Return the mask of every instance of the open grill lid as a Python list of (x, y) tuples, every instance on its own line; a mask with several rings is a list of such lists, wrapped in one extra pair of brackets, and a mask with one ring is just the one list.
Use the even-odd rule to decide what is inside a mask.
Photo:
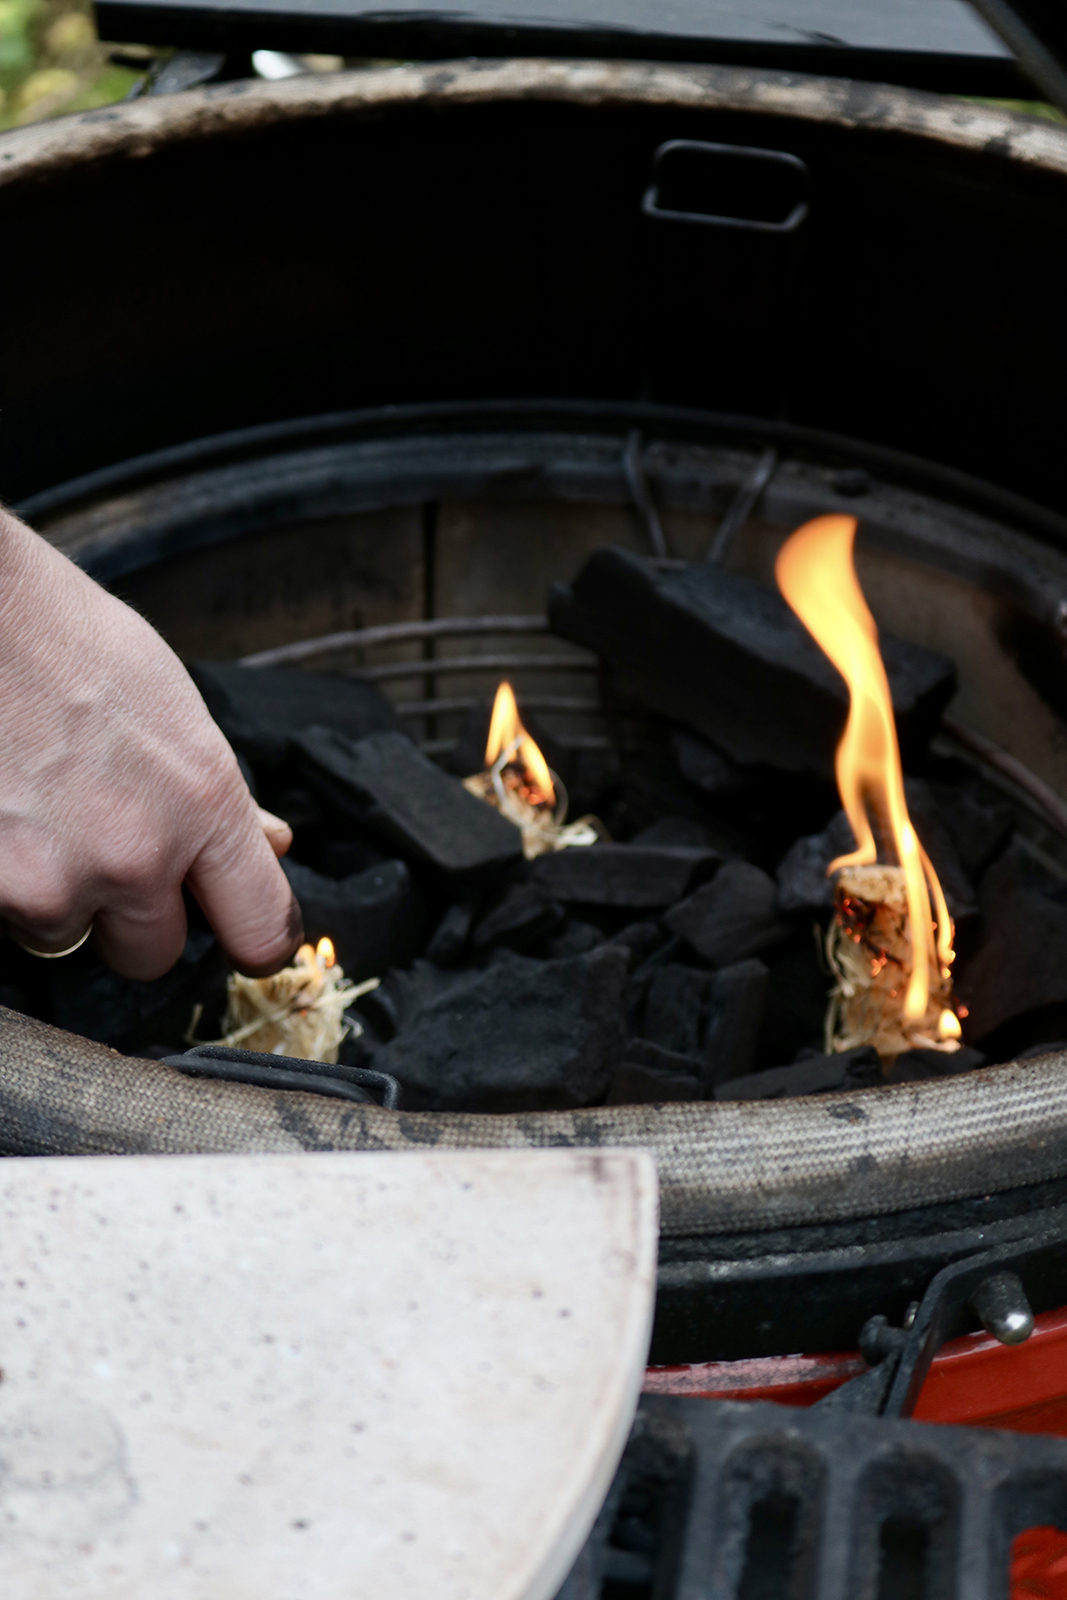
[[(1051, 40), (1038, 45), (1038, 24), (1030, 33), (1023, 12), (1058, 9), (1054, 0), (1026, 0), (1012, 8), (1000, 0), (978, 0), (978, 10), (961, 0), (747, 0), (459, 0), (225, 0), (97, 0), (98, 23), (103, 37), (238, 54), (261, 48), (302, 52), (323, 51), (380, 59), (446, 59), (467, 56), (548, 56), (689, 61), (800, 71), (975, 95), (1032, 97), (1034, 81), (1053, 97)], [(1054, 25), (1067, 37), (1067, 22)]]

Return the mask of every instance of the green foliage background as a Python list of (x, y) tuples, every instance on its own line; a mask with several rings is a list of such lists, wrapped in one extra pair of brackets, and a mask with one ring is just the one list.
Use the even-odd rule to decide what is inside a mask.
[(0, 0), (0, 130), (71, 110), (84, 110), (123, 99), (138, 80), (138, 73), (109, 63), (106, 50), (98, 42), (88, 0)]
[[(0, 130), (64, 113), (90, 109), (124, 99), (144, 76), (132, 67), (112, 65), (107, 50), (97, 39), (90, 0), (0, 0)], [(1056, 108), (1039, 102), (981, 100), (971, 102), (995, 105), (1063, 122), (1067, 120)], [(304, 57), (309, 70), (337, 70), (342, 64), (339, 57)], [(144, 55), (147, 67), (154, 53), (133, 47), (129, 54)]]

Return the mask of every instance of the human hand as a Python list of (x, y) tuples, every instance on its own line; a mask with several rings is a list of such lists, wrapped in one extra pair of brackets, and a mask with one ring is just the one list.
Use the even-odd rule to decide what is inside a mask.
[(183, 882), (198, 900), (234, 966), (253, 976), (281, 969), (303, 938), (300, 911), (276, 859), (292, 842), (287, 825), (255, 806), (233, 754), (178, 659), (152, 627), (14, 517), (0, 509), (0, 915), (19, 942), (43, 952), (67, 949), (93, 924), (93, 942), (104, 960), (126, 977), (148, 980), (164, 974), (179, 957), (186, 937)]

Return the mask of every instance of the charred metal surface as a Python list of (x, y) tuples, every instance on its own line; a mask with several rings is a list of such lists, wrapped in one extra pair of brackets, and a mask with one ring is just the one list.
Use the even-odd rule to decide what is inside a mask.
[(921, 1594), (925, 1600), (1005, 1600), (1013, 1538), (1032, 1525), (1064, 1526), (1067, 1515), (1067, 1442), (1055, 1439), (792, 1409), (765, 1403), (753, 1404), (668, 1397), (645, 1397), (603, 1514), (557, 1600), (597, 1600), (622, 1579), (632, 1595), (663, 1600), (724, 1600), (795, 1596), (810, 1600), (879, 1600)]
[(547, 99), (596, 106), (636, 104), (719, 108), (829, 122), (844, 127), (905, 133), (1062, 172), (1067, 170), (1067, 134), (1054, 125), (916, 90), (854, 80), (748, 68), (592, 60), (534, 60), (457, 61), (325, 75), (309, 75), (273, 82), (246, 80), (190, 90), (178, 96), (154, 97), (8, 132), (0, 137), (0, 185), (46, 175), (47, 171), (109, 156), (142, 158), (176, 139), (214, 137), (309, 117), (376, 113), (417, 103), (428, 107), (506, 100)]
[[(0, 135), (0, 226), (23, 241), (9, 291), (22, 310), (5, 344), (3, 493), (13, 500), (109, 462), (196, 437), (346, 407), (513, 393), (519, 371), (527, 393), (624, 398), (639, 394), (661, 306), (640, 263), (641, 202), (655, 149), (677, 139), (777, 149), (808, 165), (813, 182), (805, 257), (789, 283), (801, 342), (788, 401), (793, 419), (993, 473), (1021, 494), (1064, 504), (1049, 421), (1058, 401), (1049, 379), (1067, 339), (1055, 265), (1062, 258), (1067, 132), (1047, 122), (893, 87), (741, 69), (595, 62), (465, 62), (209, 86), (65, 118)], [(721, 370), (664, 338), (657, 353), (655, 397), (671, 404), (731, 407)], [(94, 317), (77, 319), (53, 267), (73, 229), (83, 241), (83, 297)], [(314, 251), (276, 224), (290, 203), (316, 219)], [(1020, 393), (1020, 361), (1026, 367), (1025, 404), (990, 408), (987, 393)], [(760, 317), (752, 293), (735, 311), (741, 323)], [(354, 171), (361, 176), (345, 208), (333, 202)], [(995, 305), (997, 338), (975, 339)], [(167, 329), (146, 354), (140, 329)], [(841, 239), (849, 240), (847, 273), (837, 270)]]

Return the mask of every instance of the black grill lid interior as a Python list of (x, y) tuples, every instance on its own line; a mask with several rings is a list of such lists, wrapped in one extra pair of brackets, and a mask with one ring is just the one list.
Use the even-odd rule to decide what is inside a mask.
[(269, 48), (297, 51), (325, 50), (356, 57), (415, 59), (526, 55), (699, 61), (825, 73), (977, 95), (1031, 94), (1009, 47), (966, 0), (417, 0), (194, 0), (99, 0), (96, 9), (101, 33), (105, 38), (233, 51)]

